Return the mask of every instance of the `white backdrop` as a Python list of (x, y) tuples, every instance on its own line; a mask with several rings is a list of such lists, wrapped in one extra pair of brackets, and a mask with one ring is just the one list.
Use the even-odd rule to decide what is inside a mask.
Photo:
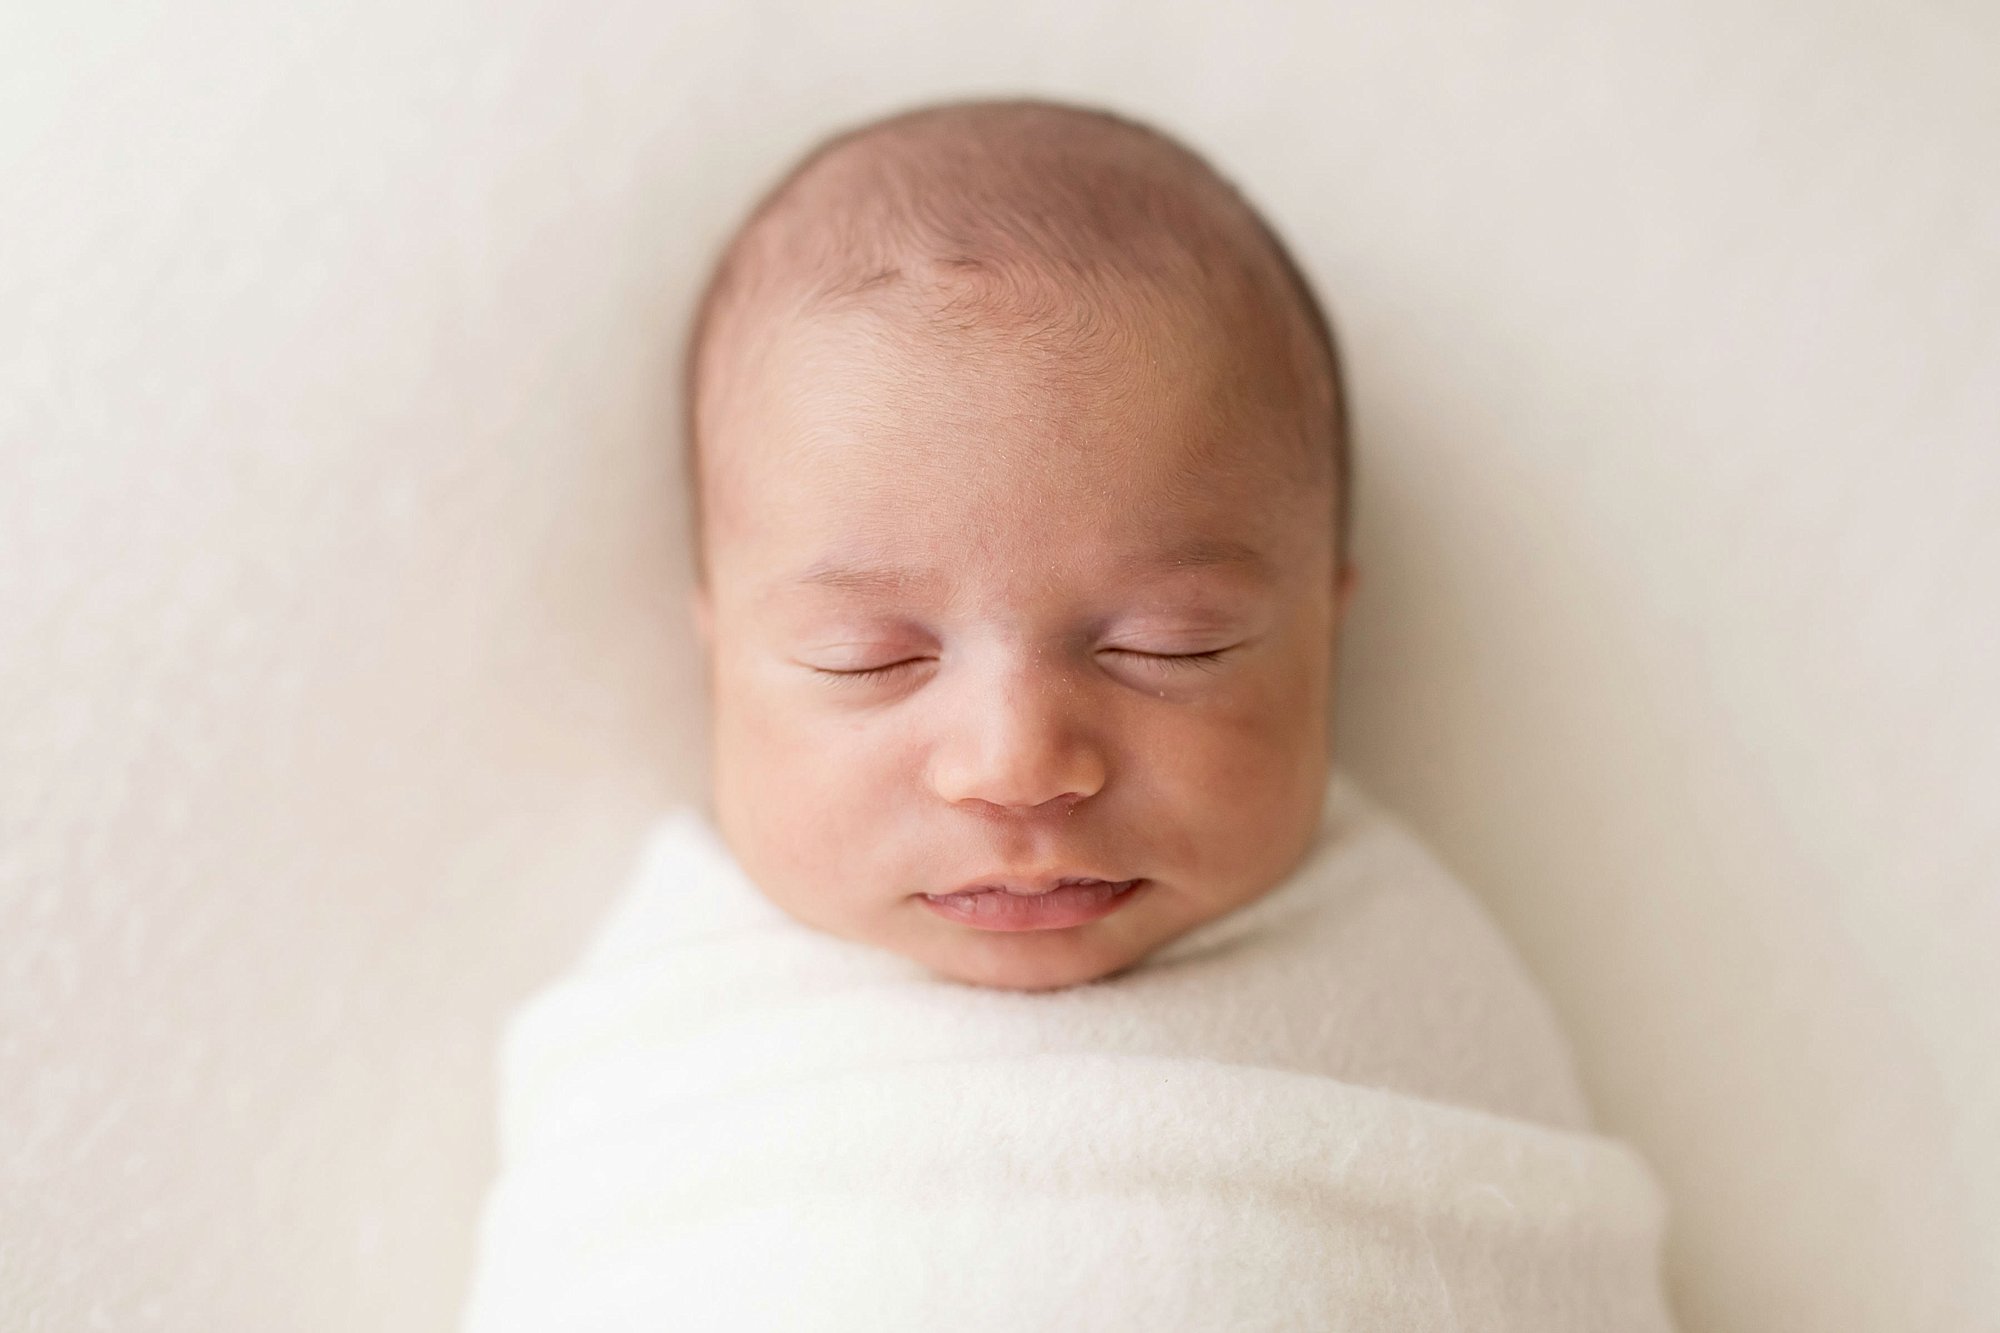
[(1653, 1158), (1674, 1201), (1671, 1286), (1691, 1331), (2000, 1329), (2000, 697), (2000, 9), (1967, 3), (1239, 4), (1025, 0), (978, 4), (98, 3), (17, 2), (0, 11), (0, 1321), (27, 1330), (439, 1330), (453, 1319), (491, 1150), (488, 1058), (499, 1013), (564, 959), (621, 879), (649, 814), (700, 782), (669, 371), (698, 271), (757, 186), (831, 126), (932, 95), (1040, 90), (1146, 114), (1216, 156), (1297, 244), (1345, 336), (1360, 429), (1362, 589), (1345, 669), (1343, 759), (1478, 889), (1544, 981), (1575, 1037), (1604, 1123)]

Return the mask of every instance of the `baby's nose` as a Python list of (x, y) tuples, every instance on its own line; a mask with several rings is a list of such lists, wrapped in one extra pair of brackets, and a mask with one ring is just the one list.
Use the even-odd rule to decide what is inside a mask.
[(1082, 701), (1072, 698), (1061, 682), (1037, 682), (1017, 676), (953, 712), (931, 757), (931, 783), (940, 796), (955, 804), (985, 806), (1012, 811), (1065, 810), (1099, 792), (1108, 776), (1104, 755), (1084, 723)]

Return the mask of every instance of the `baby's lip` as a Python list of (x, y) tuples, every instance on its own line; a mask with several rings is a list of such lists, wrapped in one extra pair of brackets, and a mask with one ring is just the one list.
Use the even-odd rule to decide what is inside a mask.
[(1034, 932), (1063, 930), (1088, 925), (1123, 909), (1149, 882), (1143, 879), (1116, 881), (1093, 876), (984, 877), (951, 893), (919, 895), (925, 909), (962, 927), (993, 932)]
[(1066, 886), (1089, 883), (1127, 883), (1131, 878), (1073, 870), (1058, 869), (1046, 872), (1002, 872), (978, 877), (955, 888), (927, 896), (940, 897), (997, 890), (1016, 896), (1040, 896)]

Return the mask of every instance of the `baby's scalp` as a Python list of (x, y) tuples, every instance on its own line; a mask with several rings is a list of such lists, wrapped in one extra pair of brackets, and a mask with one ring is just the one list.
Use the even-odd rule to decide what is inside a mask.
[(1344, 394), (1336, 345), (1322, 308), (1280, 240), (1237, 190), (1195, 153), (1155, 129), (1106, 111), (1047, 100), (960, 101), (910, 110), (836, 134), (807, 153), (757, 204), (725, 249), (696, 308), (685, 361), (686, 455), (697, 582), (706, 583), (709, 498), (726, 483), (727, 455), (717, 447), (777, 327), (825, 316), (863, 315), (874, 335), (897, 340), (954, 340), (1044, 359), (1069, 376), (1118, 383), (1138, 329), (1172, 330), (1193, 359), (1229, 365), (1215, 377), (1217, 428), (1270, 420), (1284, 449), (1271, 459), (1292, 482), (1328, 491), (1337, 563), (1345, 564), (1351, 479)]

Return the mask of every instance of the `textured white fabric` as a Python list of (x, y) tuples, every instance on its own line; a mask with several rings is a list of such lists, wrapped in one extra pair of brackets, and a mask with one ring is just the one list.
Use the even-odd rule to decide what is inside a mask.
[(1667, 1330), (1658, 1269), (1666, 1206), (1649, 1169), (1627, 1146), (1593, 1133), (1562, 1036), (1517, 958), (1466, 891), (1344, 775), (1332, 781), (1316, 843), (1296, 874), (1258, 901), (1182, 937), (1118, 977), (1053, 993), (1004, 992), (944, 980), (911, 961), (801, 927), (757, 894), (701, 812), (677, 808), (653, 832), (636, 878), (576, 968), (532, 1000), (510, 1025), (502, 1068), (502, 1172), (487, 1200), (465, 1333), (584, 1329), (1040, 1329)]

